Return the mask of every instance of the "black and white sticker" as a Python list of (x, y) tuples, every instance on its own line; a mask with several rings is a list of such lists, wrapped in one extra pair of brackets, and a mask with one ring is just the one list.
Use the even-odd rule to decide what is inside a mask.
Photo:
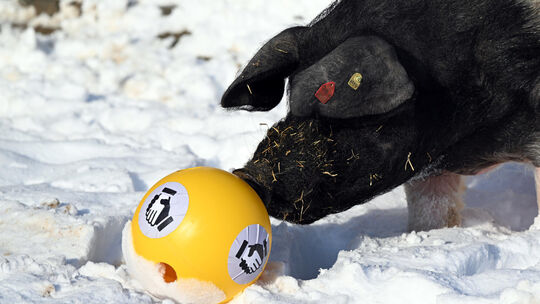
[(261, 272), (268, 259), (269, 249), (269, 236), (265, 229), (260, 225), (254, 224), (248, 226), (241, 231), (236, 238), (231, 246), (228, 257), (228, 271), (231, 278), (238, 284), (247, 284), (254, 280)]
[(154, 189), (146, 199), (140, 210), (138, 222), (140, 228), (144, 235), (150, 238), (160, 238), (169, 234), (177, 228), (184, 218), (187, 212), (188, 208), (189, 199), (187, 191), (184, 186), (176, 182), (167, 182)]

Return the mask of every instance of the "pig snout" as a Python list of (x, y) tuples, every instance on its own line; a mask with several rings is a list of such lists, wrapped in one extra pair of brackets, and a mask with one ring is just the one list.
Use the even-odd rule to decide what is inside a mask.
[(308, 117), (303, 118), (289, 115), (269, 129), (266, 136), (259, 144), (252, 158), (244, 167), (233, 172), (244, 180), (259, 194), (271, 216), (294, 223), (309, 224), (329, 214), (340, 212), (365, 201), (402, 183), (414, 174), (413, 168), (407, 165), (407, 159), (419, 169), (427, 162), (427, 157), (421, 158), (410, 156), (407, 149), (414, 146), (415, 137), (411, 129), (402, 125), (399, 118), (389, 122), (382, 128), (377, 124), (362, 124), (357, 120), (348, 121)]
[(263, 202), (268, 201), (268, 196), (269, 194), (265, 187), (264, 187), (253, 177), (245, 170), (245, 169), (241, 168), (239, 169), (235, 169), (231, 172), (239, 177), (247, 183), (257, 194), (261, 199)]

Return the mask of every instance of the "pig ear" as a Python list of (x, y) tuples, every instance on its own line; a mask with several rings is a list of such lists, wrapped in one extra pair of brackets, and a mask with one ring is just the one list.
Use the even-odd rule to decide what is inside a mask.
[(285, 80), (296, 68), (299, 62), (297, 36), (302, 27), (296, 27), (287, 29), (276, 36), (266, 43), (255, 55), (241, 73), (228, 88), (222, 97), (221, 104), (224, 108), (231, 108), (242, 109), (252, 111), (266, 111), (275, 107), (280, 101), (284, 92)]

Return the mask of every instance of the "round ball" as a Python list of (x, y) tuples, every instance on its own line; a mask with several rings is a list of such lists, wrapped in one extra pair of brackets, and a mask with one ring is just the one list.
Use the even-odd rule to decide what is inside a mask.
[(173, 282), (178, 278), (187, 278), (210, 282), (223, 291), (227, 301), (251, 284), (260, 276), (266, 264), (270, 251), (272, 237), (269, 217), (264, 205), (254, 190), (245, 182), (237, 176), (222, 170), (206, 167), (196, 167), (175, 172), (160, 180), (145, 194), (134, 215), (132, 223), (132, 233), (133, 247), (136, 253), (145, 259), (162, 265), (164, 282)]

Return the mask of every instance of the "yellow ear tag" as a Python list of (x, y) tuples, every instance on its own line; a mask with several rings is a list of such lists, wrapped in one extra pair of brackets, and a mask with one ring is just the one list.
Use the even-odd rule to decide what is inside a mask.
[(348, 82), (348, 85), (355, 90), (357, 90), (359, 87), (361, 83), (362, 79), (362, 75), (359, 73), (354, 73), (351, 77)]

